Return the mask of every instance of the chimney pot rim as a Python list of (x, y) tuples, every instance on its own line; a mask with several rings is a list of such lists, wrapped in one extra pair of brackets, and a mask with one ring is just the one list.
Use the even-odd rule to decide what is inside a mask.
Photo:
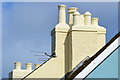
[(32, 63), (26, 63), (26, 65), (32, 65)]
[(69, 10), (67, 11), (74, 10), (78, 10), (78, 8), (76, 7), (71, 7), (67, 9)]
[(13, 64), (21, 64), (21, 62), (16, 62)]
[(62, 4), (57, 6), (60, 7), (66, 8), (66, 5)]
[(90, 19), (94, 20), (99, 20), (99, 18), (94, 18), (96, 17)]

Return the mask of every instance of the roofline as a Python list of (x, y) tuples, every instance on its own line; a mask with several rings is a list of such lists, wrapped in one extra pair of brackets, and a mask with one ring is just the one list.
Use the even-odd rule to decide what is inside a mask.
[[(111, 44), (120, 36), (120, 32), (118, 32), (107, 44), (103, 47), (94, 55), (87, 61), (80, 67), (73, 73), (71, 75), (70, 72), (67, 73), (65, 77), (68, 79), (66, 80), (70, 80), (74, 78), (87, 66), (97, 57), (109, 46), (111, 45), (109, 44)], [(72, 71), (71, 70), (71, 72), (72, 72)]]
[(50, 58), (42, 64), (33, 70), (33, 71), (28, 74), (23, 78), (20, 80), (23, 80), (35, 71), (43, 65), (49, 61), (52, 57)]

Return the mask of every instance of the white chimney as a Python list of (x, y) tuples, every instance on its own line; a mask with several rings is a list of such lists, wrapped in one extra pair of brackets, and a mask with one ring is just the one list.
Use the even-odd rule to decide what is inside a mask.
[(32, 70), (32, 63), (26, 63), (26, 70)]
[(96, 18), (92, 18), (91, 21), (92, 25), (97, 25), (98, 27), (98, 20), (100, 19)]
[(80, 16), (81, 22), (80, 20), (81, 25), (84, 25), (84, 16), (82, 15)]
[(79, 9), (75, 7), (70, 7), (72, 8), (68, 8), (68, 23), (70, 27), (73, 25), (73, 13), (77, 11)]
[(80, 20), (80, 14), (77, 10), (73, 15), (74, 26), (75, 25), (80, 25), (81, 24), (80, 22), (81, 18)]
[(90, 12), (87, 11), (84, 15), (85, 26), (86, 25), (91, 25), (91, 16), (92, 16)]
[(15, 65), (15, 69), (17, 70), (21, 70), (21, 62), (16, 62)]
[(65, 8), (66, 10), (66, 5), (58, 5), (58, 10), (59, 8), (58, 14), (59, 12), (58, 19), (58, 23), (66, 23), (66, 15)]

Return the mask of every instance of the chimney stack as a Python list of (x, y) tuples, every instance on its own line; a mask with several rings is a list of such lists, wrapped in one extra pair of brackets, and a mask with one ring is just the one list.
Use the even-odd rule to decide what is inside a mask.
[(58, 14), (59, 12), (58, 19), (58, 23), (66, 23), (66, 15), (65, 8), (66, 10), (66, 5), (58, 5), (58, 10), (59, 8)]

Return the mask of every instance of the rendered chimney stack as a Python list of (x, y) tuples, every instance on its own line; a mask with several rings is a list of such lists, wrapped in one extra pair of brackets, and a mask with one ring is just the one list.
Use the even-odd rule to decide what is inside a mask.
[(92, 18), (91, 21), (92, 25), (98, 25), (98, 20), (100, 19), (96, 18)]
[(34, 64), (35, 69), (36, 68), (40, 66), (40, 64)]
[(81, 23), (80, 13), (77, 11), (73, 14), (73, 17), (74, 25), (80, 25)]
[(91, 16), (92, 16), (90, 12), (87, 11), (84, 15), (85, 26), (86, 25), (91, 25)]
[(65, 8), (66, 10), (66, 5), (58, 5), (59, 12), (57, 13), (59, 13), (58, 18), (58, 23), (66, 23), (66, 15)]
[(26, 70), (32, 70), (32, 63), (26, 63)]
[(73, 25), (73, 16), (74, 12), (75, 12), (79, 9), (75, 7), (70, 7), (72, 8), (68, 8), (68, 23), (70, 27)]
[(16, 62), (15, 65), (15, 69), (17, 70), (21, 70), (21, 62)]

